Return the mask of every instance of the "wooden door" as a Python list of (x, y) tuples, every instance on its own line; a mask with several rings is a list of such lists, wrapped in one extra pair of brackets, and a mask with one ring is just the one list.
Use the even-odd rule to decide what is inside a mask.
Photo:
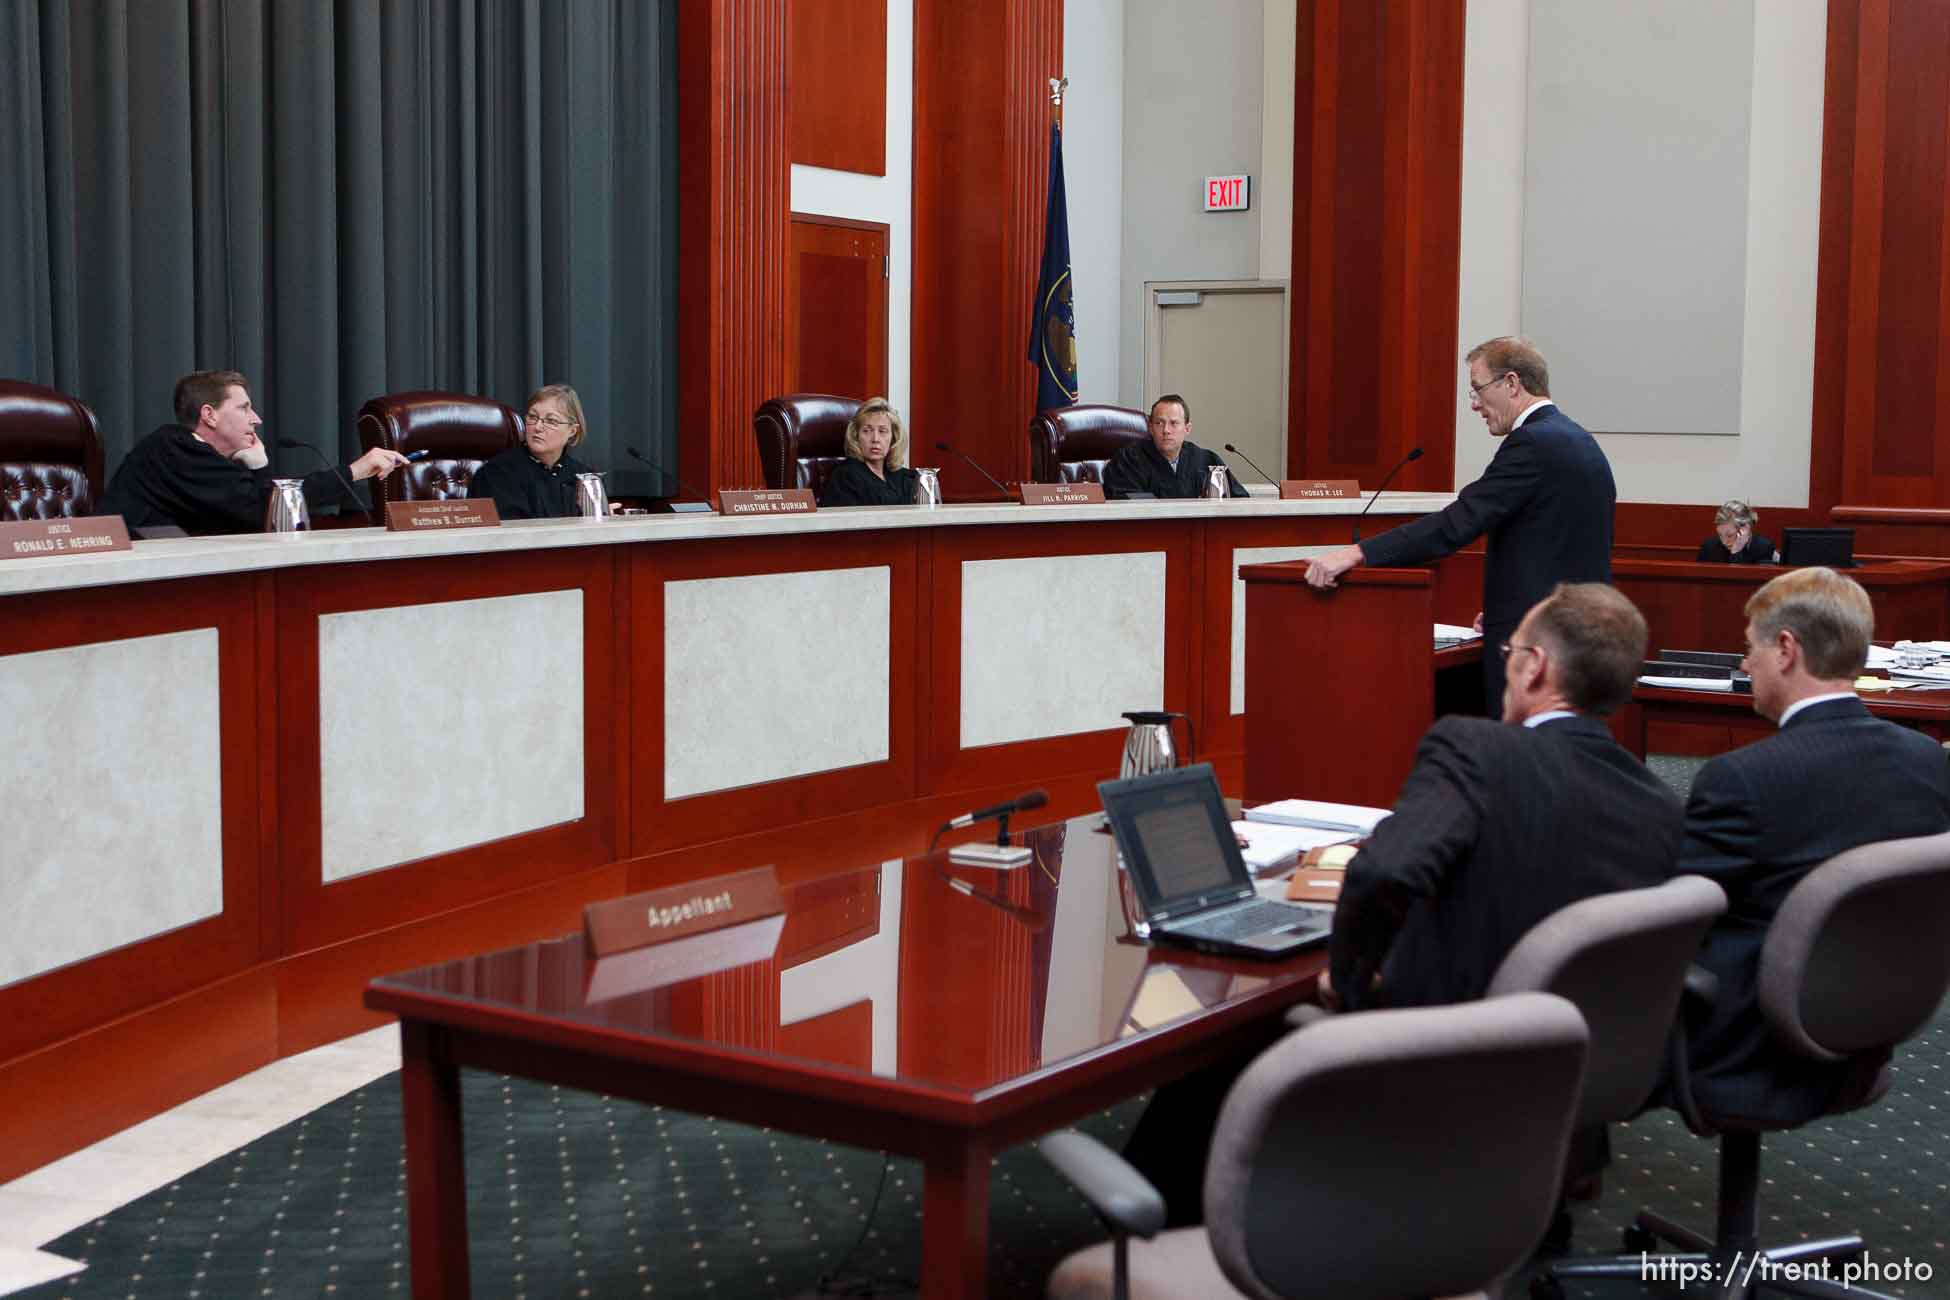
[(792, 237), (787, 303), (788, 389), (794, 392), (821, 392), (862, 399), (886, 393), (888, 366), (888, 227), (884, 224), (794, 213), (791, 222)]

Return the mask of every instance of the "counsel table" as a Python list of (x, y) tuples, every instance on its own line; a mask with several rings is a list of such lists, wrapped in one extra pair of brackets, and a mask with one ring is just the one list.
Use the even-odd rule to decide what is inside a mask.
[[(990, 1164), (993, 1154), (1181, 1074), (1212, 1058), (1276, 1038), (1282, 1009), (1309, 996), (1325, 956), (1318, 952), (1277, 964), (1233, 962), (1127, 939), (1118, 901), (1113, 844), (1087, 816), (1025, 832), (1037, 861), (1008, 873), (953, 865), (941, 854), (841, 873), (786, 889), (787, 935), (866, 897), (879, 924), (813, 961), (782, 971), (776, 956), (591, 1006), (582, 997), (586, 950), (580, 934), (385, 977), (368, 986), (366, 1005), (401, 1017), (413, 1291), (420, 1298), (469, 1294), (459, 1066), (479, 1067), (918, 1157), (925, 1166), (922, 1293), (932, 1298), (985, 1294)], [(872, 1029), (864, 1034), (806, 1032), (843, 1020)]]

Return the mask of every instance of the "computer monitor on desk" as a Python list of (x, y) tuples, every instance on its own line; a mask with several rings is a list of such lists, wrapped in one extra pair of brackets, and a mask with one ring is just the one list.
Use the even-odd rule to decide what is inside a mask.
[(1817, 527), (1813, 528), (1788, 528), (1783, 531), (1779, 563), (1793, 568), (1822, 565), (1838, 569), (1853, 568), (1854, 529), (1850, 528)]

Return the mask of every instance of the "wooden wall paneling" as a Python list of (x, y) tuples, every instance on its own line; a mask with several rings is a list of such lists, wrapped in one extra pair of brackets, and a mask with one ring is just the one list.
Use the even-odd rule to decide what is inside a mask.
[[(280, 831), (284, 890), (283, 951), (290, 953), (352, 938), (615, 860), (623, 852), (616, 825), (613, 672), (612, 557), (606, 547), (501, 554), (488, 566), (472, 556), (391, 562), (383, 584), (374, 584), (371, 565), (341, 565), (285, 570), (278, 575), (281, 690), (279, 760), (284, 787)], [(322, 882), (318, 621), (323, 614), (568, 589), (583, 592), (582, 661), (536, 668), (582, 686), (585, 798), (582, 819), (449, 852), (328, 884)], [(450, 689), (458, 707), (473, 707), (483, 684), (440, 681), (436, 666), (426, 666), (430, 689)], [(384, 780), (385, 764), (412, 761), (409, 756), (375, 756), (374, 780)]]
[[(7, 597), (0, 629), (0, 656), (215, 627), (220, 664), (245, 668), (226, 674), (219, 698), (219, 741), (224, 771), (221, 792), (222, 910), (218, 915), (0, 988), (0, 1062), (242, 971), (261, 956), (259, 817), (267, 802), (259, 782), (272, 761), (259, 749), (259, 687), (254, 684), (273, 677), (277, 666), (254, 657), (257, 647), (252, 584), (221, 578), (200, 579)], [(31, 810), (11, 809), (15, 816), (31, 826)], [(55, 827), (40, 827), (34, 833), (58, 834)], [(169, 761), (166, 744), (158, 753), (158, 761)]]
[(1302, 0), (1297, 21), (1295, 169), (1297, 198), (1294, 207), (1288, 469), (1296, 477), (1356, 477), (1375, 484), (1412, 446), (1423, 446), (1426, 454), (1397, 480), (1398, 487), (1447, 490), (1453, 479), (1460, 232), (1463, 0), (1400, 0), (1380, 6), (1360, 0)]
[[(914, 741), (916, 585), (916, 555), (930, 529), (897, 532), (832, 535), (820, 538), (818, 568), (890, 567), (889, 756), (887, 761), (671, 800), (664, 796), (664, 586), (666, 582), (800, 571), (809, 567), (801, 539), (755, 538), (748, 541), (715, 540), (633, 548), (632, 589), (635, 652), (632, 657), (632, 778), (636, 812), (632, 852), (641, 854), (910, 799), (917, 793)], [(823, 666), (797, 662), (790, 646), (780, 646), (780, 671), (804, 678), (809, 691), (817, 691)]]
[[(889, 227), (884, 223), (794, 214), (790, 224), (791, 240), (787, 316), (788, 391), (829, 393), (858, 398), (886, 395), (888, 365), (888, 273)], [(929, 458), (910, 453), (909, 463), (929, 463)]]
[(760, 487), (763, 482), (750, 420), (761, 402), (783, 391), (786, 371), (784, 324), (790, 174), (786, 124), (786, 0), (699, 0), (679, 6), (679, 155), (684, 200), (680, 207), (679, 411), (686, 434), (680, 449), (679, 471), (686, 481), (709, 492), (723, 487)]
[(1843, 436), (1846, 423), (1848, 365), (1853, 333), (1850, 314), (1855, 220), (1856, 115), (1859, 90), (1857, 35), (1862, 0), (1828, 0), (1825, 60), (1817, 283), (1811, 440), (1810, 507), (1822, 512), (1841, 502), (1843, 494)]
[(886, 114), (887, 8), (885, 0), (787, 0), (788, 45), (787, 110), (790, 161), (795, 163), (879, 176), (886, 175)]
[[(279, 839), (280, 765), (272, 760), (254, 764), (259, 787), (256, 824), (258, 883), (258, 956), (268, 959), (283, 952), (283, 882)], [(282, 666), (278, 655), (277, 574), (268, 572), (252, 575), (255, 664)], [(282, 671), (257, 674), (255, 712), (257, 735), (268, 740), (281, 734), (281, 699), (285, 679)]]
[(864, 1071), (872, 1069), (873, 1003), (869, 997), (814, 1017), (779, 1027), (777, 1049), (785, 1055), (823, 1061)]
[(1014, 781), (1020, 784), (1067, 775), (1115, 776), (1126, 724), (1099, 731), (966, 749), (960, 745), (961, 633), (961, 564), (971, 560), (1162, 551), (1166, 556), (1164, 709), (1195, 713), (1198, 693), (1190, 672), (1189, 631), (1199, 615), (1192, 597), (1194, 521), (1181, 521), (1148, 521), (1125, 526), (1082, 524), (1023, 525), (1010, 528), (933, 529), (932, 590), (934, 600), (931, 692), (922, 705), (931, 717), (931, 748), (923, 757), (921, 780), (924, 788), (937, 795)]
[[(1049, 122), (1048, 78), (1062, 75), (1062, 0), (1000, 0), (995, 4), (969, 4), (962, 0), (915, 0), (911, 429), (922, 446), (946, 438), (1006, 482), (1028, 477), (1027, 425), (1034, 414), (1036, 387), (1027, 354), (1032, 302), (1040, 265), (1047, 187)], [(943, 491), (956, 500), (998, 499), (995, 489), (961, 461), (949, 459), (942, 466)]]

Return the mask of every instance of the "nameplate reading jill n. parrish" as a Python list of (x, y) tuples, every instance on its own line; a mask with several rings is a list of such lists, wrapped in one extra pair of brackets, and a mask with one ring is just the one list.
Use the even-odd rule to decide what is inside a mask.
[(724, 490), (719, 493), (719, 514), (728, 517), (744, 515), (811, 513), (816, 509), (813, 493), (808, 487), (777, 490)]
[(773, 953), (784, 922), (784, 902), (773, 867), (767, 866), (641, 893), (587, 906), (584, 918), (586, 957), (584, 997), (591, 1002), (635, 993), (765, 959)]
[(124, 519), (119, 515), (106, 515), (0, 523), (0, 559), (23, 559), (131, 550), (131, 545)]
[(1357, 498), (1361, 495), (1358, 480), (1282, 480), (1279, 485), (1281, 499), (1348, 499)]
[(443, 500), (388, 503), (386, 507), (386, 528), (390, 531), (416, 531), (497, 526), (501, 523), (495, 503), (486, 499), (443, 499)]
[(1105, 499), (1104, 491), (1100, 483), (1070, 483), (1054, 484), (1025, 482), (1020, 485), (1023, 505), (1058, 505), (1092, 503), (1102, 503)]

